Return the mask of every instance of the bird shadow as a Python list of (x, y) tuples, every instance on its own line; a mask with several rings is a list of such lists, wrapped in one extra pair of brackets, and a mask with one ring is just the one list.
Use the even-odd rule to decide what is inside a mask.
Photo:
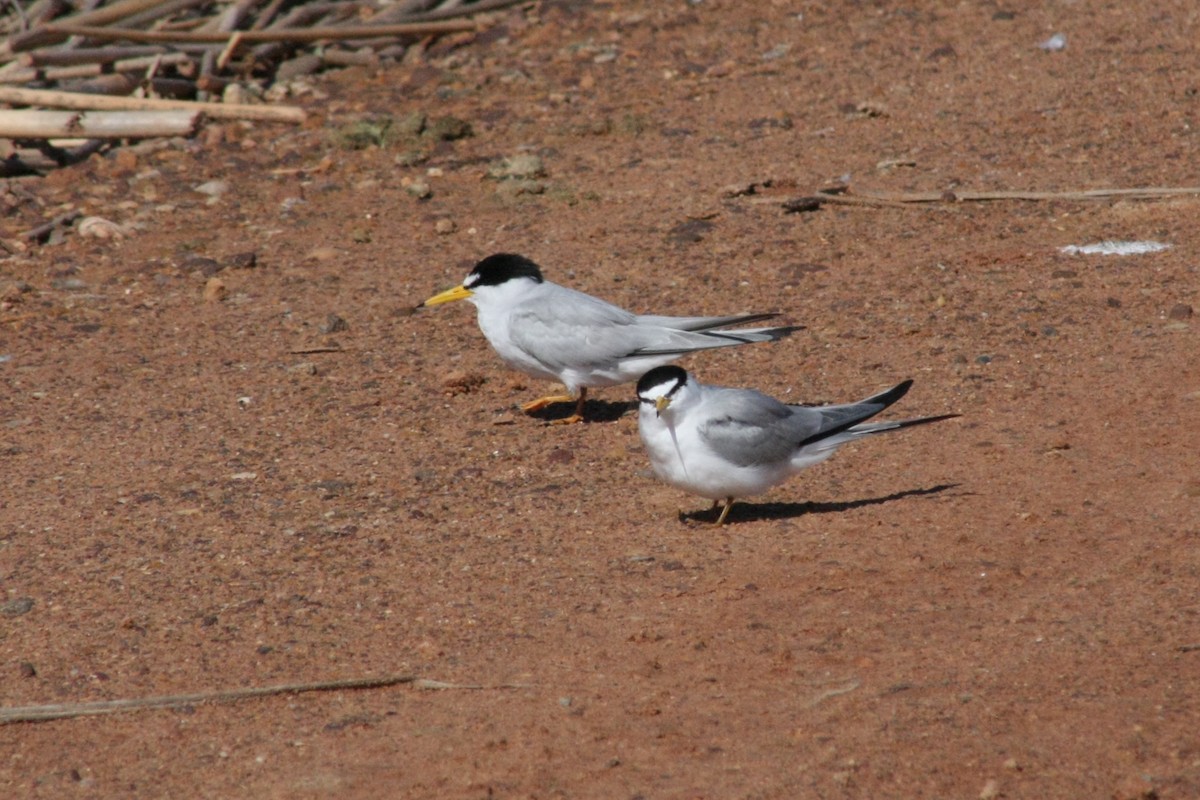
[[(727, 522), (794, 518), (810, 514), (838, 513), (860, 508), (887, 503), (910, 497), (934, 495), (959, 487), (959, 482), (923, 488), (906, 490), (879, 497), (840, 502), (764, 503), (751, 503), (736, 501), (727, 518)], [(680, 522), (715, 522), (721, 510), (720, 507), (693, 512), (679, 512)]]
[[(590, 399), (585, 402), (584, 409), (584, 421), (589, 423), (596, 422), (613, 422), (619, 420), (627, 413), (636, 409), (638, 403), (631, 401), (617, 401), (595, 400)], [(543, 409), (531, 412), (526, 412), (529, 417), (551, 424), (559, 420), (565, 419), (573, 414), (575, 409), (574, 402), (564, 402), (551, 405)]]

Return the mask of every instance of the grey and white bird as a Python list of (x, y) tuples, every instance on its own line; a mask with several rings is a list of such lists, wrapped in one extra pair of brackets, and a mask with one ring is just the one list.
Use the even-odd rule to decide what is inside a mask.
[(728, 330), (729, 326), (758, 322), (779, 316), (771, 313), (708, 317), (638, 315), (597, 298), (546, 280), (537, 264), (521, 255), (498, 253), (479, 261), (460, 285), (430, 297), (420, 305), (429, 306), (465, 299), (476, 306), (479, 327), (499, 356), (509, 366), (532, 377), (561, 382), (569, 394), (547, 396), (521, 405), (525, 412), (537, 411), (555, 402), (576, 401), (575, 413), (560, 423), (582, 422), (587, 389), (631, 382), (649, 370), (696, 351), (779, 339), (804, 326), (787, 326)]
[(951, 414), (888, 422), (865, 422), (903, 397), (912, 385), (911, 380), (856, 403), (812, 407), (786, 404), (755, 390), (704, 385), (683, 369), (672, 365), (650, 370), (638, 381), (639, 431), (656, 476), (667, 483), (691, 493), (725, 503), (716, 524), (723, 524), (736, 498), (760, 494), (794, 474), (829, 457), (841, 444), (870, 435), (960, 416)]

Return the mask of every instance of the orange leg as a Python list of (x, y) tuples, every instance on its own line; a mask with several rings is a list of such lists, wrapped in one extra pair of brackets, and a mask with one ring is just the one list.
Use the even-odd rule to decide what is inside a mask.
[[(725, 505), (721, 513), (715, 523), (716, 527), (722, 525), (725, 521), (728, 514), (734, 503), (734, 498), (731, 497), (726, 498)], [(716, 504), (716, 501), (714, 501), (714, 508)]]
[(587, 389), (582, 387), (578, 398), (574, 398), (568, 395), (557, 395), (544, 397), (522, 404), (521, 409), (527, 413), (541, 410), (554, 403), (576, 401), (575, 414), (559, 420), (555, 420), (550, 424), (572, 424), (582, 422), (584, 418), (583, 413)]

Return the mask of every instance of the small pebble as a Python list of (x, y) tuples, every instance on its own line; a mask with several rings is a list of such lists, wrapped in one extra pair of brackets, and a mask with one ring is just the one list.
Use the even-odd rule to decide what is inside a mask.
[(19, 666), (19, 675), (23, 678), (32, 678), (37, 676), (37, 672), (35, 666), (30, 662), (22, 662)]
[(519, 178), (530, 179), (544, 176), (546, 172), (541, 158), (532, 154), (520, 154), (505, 159), (489, 168), (488, 176), (497, 179), (510, 179)]
[(203, 278), (210, 278), (223, 269), (222, 265), (214, 259), (202, 256), (192, 255), (184, 259), (180, 265), (181, 269), (191, 274), (199, 273)]
[(252, 251), (248, 251), (230, 255), (225, 259), (224, 264), (227, 268), (244, 269), (251, 269), (257, 267), (257, 254)]
[(1047, 52), (1056, 52), (1065, 49), (1066, 45), (1066, 35), (1061, 33), (1057, 33), (1044, 41), (1038, 44), (1039, 48)]
[(339, 257), (339, 252), (336, 248), (330, 247), (319, 247), (309, 252), (307, 259), (322, 262), (329, 261)]
[(35, 602), (33, 598), (27, 597), (19, 597), (7, 601), (0, 605), (0, 614), (12, 617), (24, 615), (33, 609)]
[(217, 198), (229, 190), (229, 183), (219, 180), (213, 180), (194, 187), (194, 191), (208, 196), (211, 198)]
[(410, 195), (420, 199), (427, 199), (432, 196), (432, 190), (429, 184), (422, 181), (413, 181), (404, 186), (405, 191)]
[(1193, 307), (1185, 303), (1180, 303), (1173, 306), (1168, 313), (1168, 318), (1174, 320), (1184, 320), (1192, 317), (1194, 313)]
[(457, 228), (456, 223), (450, 219), (443, 218), (438, 220), (435, 225), (435, 230), (438, 235), (447, 235), (453, 233)]
[(329, 313), (324, 323), (319, 326), (319, 329), (322, 334), (327, 334), (349, 330), (349, 325), (345, 319), (334, 313)]
[(980, 792), (979, 796), (980, 800), (995, 800), (1000, 794), (1000, 790), (997, 781), (993, 779), (988, 779)]
[(223, 281), (216, 277), (212, 277), (206, 282), (203, 294), (204, 302), (220, 302), (225, 300), (228, 295), (228, 290)]
[(445, 376), (442, 381), (442, 388), (448, 396), (452, 396), (470, 393), (482, 386), (486, 379), (482, 375), (460, 371), (452, 371)]

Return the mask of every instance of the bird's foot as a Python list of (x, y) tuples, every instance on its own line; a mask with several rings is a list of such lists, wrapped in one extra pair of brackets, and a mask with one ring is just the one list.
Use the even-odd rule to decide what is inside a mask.
[[(726, 499), (724, 507), (715, 523), (715, 526), (721, 526), (725, 521), (734, 503), (734, 497), (730, 497)], [(714, 509), (716, 504), (714, 500)]]
[(584, 417), (580, 414), (576, 413), (568, 417), (560, 419), (553, 420), (548, 424), (557, 425), (563, 425), (581, 423), (584, 421)]
[(529, 413), (542, 410), (548, 406), (557, 403), (574, 401), (576, 398), (566, 395), (554, 395), (540, 398), (524, 403), (520, 406), (523, 412)]

